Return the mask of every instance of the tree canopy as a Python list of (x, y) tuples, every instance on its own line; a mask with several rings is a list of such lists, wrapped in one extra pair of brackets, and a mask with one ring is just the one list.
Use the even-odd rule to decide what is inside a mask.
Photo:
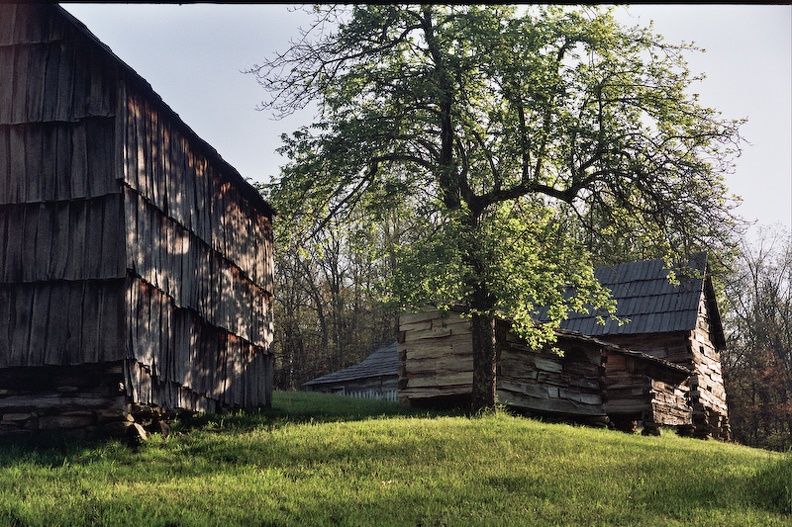
[(572, 310), (597, 309), (606, 316), (614, 307), (592, 271), (604, 248), (642, 246), (673, 261), (692, 251), (729, 246), (736, 217), (723, 179), (740, 147), (739, 121), (722, 119), (715, 110), (702, 106), (690, 89), (694, 80), (683, 57), (695, 47), (669, 44), (649, 28), (620, 26), (608, 10), (597, 8), (485, 6), (367, 5), (315, 7), (316, 21), (287, 51), (251, 69), (272, 96), (262, 106), (282, 116), (316, 103), (319, 112), (314, 124), (285, 137), (282, 151), (289, 159), (271, 193), (295, 233), (319, 231), (331, 219), (363, 211), (376, 217), (393, 208), (411, 210), (418, 235), (396, 250), (399, 260), (390, 291), (405, 307), (465, 305), (473, 319), (474, 363), (473, 410), (494, 405), (495, 375), (494, 316), (508, 316), (526, 339), (551, 339), (550, 327), (533, 323), (538, 307), (549, 306), (553, 322), (559, 322)]

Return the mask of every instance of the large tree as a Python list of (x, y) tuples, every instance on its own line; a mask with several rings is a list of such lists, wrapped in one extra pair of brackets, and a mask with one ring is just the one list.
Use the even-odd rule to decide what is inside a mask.
[(601, 225), (596, 237), (604, 242), (608, 233), (624, 233), (623, 225), (651, 241), (671, 259), (715, 240), (727, 240), (733, 219), (722, 177), (739, 146), (738, 122), (721, 119), (716, 111), (701, 106), (688, 89), (693, 81), (683, 57), (689, 46), (667, 44), (649, 29), (621, 27), (607, 10), (557, 7), (364, 5), (316, 7), (316, 22), (291, 48), (252, 69), (272, 97), (263, 106), (284, 115), (316, 103), (317, 122), (284, 138), (283, 152), (290, 158), (273, 190), (288, 221), (310, 232), (321, 229), (327, 220), (357, 209), (412, 208), (425, 222), (423, 238), (402, 249), (394, 290), (407, 306), (464, 304), (472, 318), (474, 353), (472, 410), (494, 406), (496, 363), (494, 319), (506, 315), (527, 338), (548, 339), (548, 327), (532, 324), (537, 306), (548, 305), (554, 322), (559, 322), (570, 310), (599, 309), (605, 314), (614, 308), (593, 276), (591, 254), (568, 227), (570, 216), (584, 226)]

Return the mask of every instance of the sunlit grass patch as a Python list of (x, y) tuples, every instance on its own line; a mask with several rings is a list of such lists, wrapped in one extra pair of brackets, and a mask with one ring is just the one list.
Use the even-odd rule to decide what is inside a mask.
[[(413, 413), (395, 406), (371, 406), (369, 413), (348, 398), (278, 393), (274, 410), (227, 416), (206, 416), (180, 428), (168, 439), (155, 436), (136, 452), (115, 441), (92, 445), (65, 444), (60, 448), (7, 447), (0, 451), (0, 525), (34, 526), (81, 525), (227, 526), (232, 525), (782, 525), (789, 522), (788, 456), (729, 444), (685, 439), (669, 434), (650, 438), (588, 428), (547, 424), (502, 413), (474, 418)], [(318, 403), (316, 416), (310, 415), (311, 400)]]

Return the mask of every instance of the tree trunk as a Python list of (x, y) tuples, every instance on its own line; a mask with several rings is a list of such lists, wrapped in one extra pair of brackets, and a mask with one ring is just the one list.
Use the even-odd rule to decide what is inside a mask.
[(495, 408), (497, 353), (496, 352), (495, 321), (494, 314), (473, 314), (472, 320), (473, 382), (471, 400), (471, 413), (474, 414), (483, 410)]

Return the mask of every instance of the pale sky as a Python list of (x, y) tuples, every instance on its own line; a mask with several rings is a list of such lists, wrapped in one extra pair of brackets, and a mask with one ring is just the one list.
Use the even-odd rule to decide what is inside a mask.
[[(292, 12), (286, 5), (174, 4), (64, 4), (65, 8), (83, 23), (118, 56), (139, 73), (180, 117), (243, 175), (256, 181), (267, 181), (285, 161), (274, 151), (280, 144), (280, 136), (310, 122), (313, 116), (308, 112), (275, 122), (271, 115), (254, 109), (267, 95), (252, 76), (240, 72), (289, 45), (289, 39), (298, 37), (298, 28), (311, 20), (304, 12)], [(744, 198), (738, 214), (763, 226), (778, 225), (792, 233), (792, 6), (788, 5), (640, 5), (616, 8), (619, 20), (628, 25), (655, 23), (655, 31), (672, 43), (692, 41), (707, 53), (687, 55), (692, 73), (706, 73), (706, 80), (694, 86), (702, 104), (720, 110), (724, 118), (749, 118), (741, 132), (748, 142), (734, 172), (727, 180), (731, 192)]]

